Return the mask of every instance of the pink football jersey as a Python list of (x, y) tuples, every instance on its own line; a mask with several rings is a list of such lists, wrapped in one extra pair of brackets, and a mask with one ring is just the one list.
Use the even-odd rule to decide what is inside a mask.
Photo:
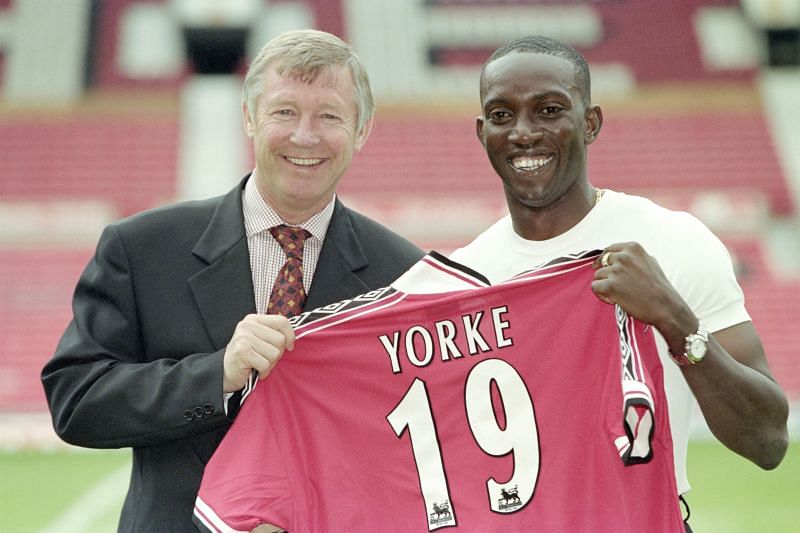
[(420, 532), (442, 528), (487, 532), (682, 532), (661, 367), (650, 328), (632, 319), (618, 307), (601, 302), (590, 290), (596, 253), (568, 258), (491, 287), (481, 276), (433, 252), (390, 287), (295, 316), (296, 344), (267, 378), (250, 391), (235, 422), (207, 466), (195, 507), (195, 523), (204, 531), (248, 531), (263, 522), (278, 525), (291, 532), (364, 531)]

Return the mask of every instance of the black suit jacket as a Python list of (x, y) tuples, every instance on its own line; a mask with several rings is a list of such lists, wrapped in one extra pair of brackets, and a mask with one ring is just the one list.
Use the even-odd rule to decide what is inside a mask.
[[(132, 477), (119, 524), (119, 531), (175, 532), (193, 531), (192, 510), (204, 467), (232, 422), (224, 412), (222, 386), (224, 350), (237, 324), (246, 314), (256, 312), (241, 201), (244, 182), (222, 197), (178, 204), (142, 213), (105, 227), (95, 254), (80, 278), (73, 299), (73, 316), (51, 360), (43, 367), (42, 378), (56, 432), (67, 442), (90, 448), (133, 447)], [(390, 283), (423, 255), (421, 250), (375, 222), (347, 208), (337, 201), (306, 304), (307, 309), (344, 299)]]

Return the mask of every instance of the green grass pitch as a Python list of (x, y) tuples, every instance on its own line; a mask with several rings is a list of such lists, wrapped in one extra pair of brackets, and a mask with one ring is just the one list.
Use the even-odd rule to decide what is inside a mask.
[[(115, 531), (130, 465), (129, 451), (0, 452), (0, 530), (4, 533), (31, 533), (52, 527), (61, 532), (102, 533)], [(770, 472), (763, 471), (714, 442), (694, 442), (690, 445), (689, 470), (693, 489), (687, 497), (693, 514), (691, 522), (696, 533), (750, 533), (757, 532), (780, 533), (800, 533), (800, 442), (794, 442), (780, 468)]]

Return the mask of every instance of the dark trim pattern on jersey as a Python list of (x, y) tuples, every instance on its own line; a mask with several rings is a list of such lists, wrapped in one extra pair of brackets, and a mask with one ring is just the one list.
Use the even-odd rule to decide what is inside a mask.
[(632, 319), (619, 305), (615, 305), (615, 314), (619, 333), (622, 373), (623, 407), (625, 438), (621, 437), (616, 440), (619, 453), (625, 465), (631, 465), (647, 463), (652, 459), (652, 442), (654, 435), (655, 413), (655, 405), (650, 388), (647, 384), (646, 375), (643, 368)]
[[(435, 267), (448, 272), (474, 285), (476, 281), (480, 282), (480, 286), (490, 286), (491, 284), (487, 277), (480, 273), (466, 266), (456, 262), (435, 251), (430, 251), (428, 255), (422, 259), (422, 260)], [(459, 272), (468, 276), (472, 280), (467, 280), (463, 277), (458, 275)], [(433, 260), (428, 261), (429, 258)], [(436, 263), (439, 263), (438, 267)]]
[(568, 254), (551, 260), (519, 273), (510, 279), (521, 278), (527, 279), (529, 274), (535, 273), (542, 274), (549, 272), (558, 272), (572, 267), (576, 265), (582, 265), (588, 262), (593, 262), (595, 258), (602, 254), (603, 250), (596, 250), (585, 251)]
[[(297, 339), (307, 334), (357, 317), (396, 304), (409, 295), (390, 286), (387, 286), (347, 299), (303, 312), (289, 319), (289, 323), (295, 330)], [(481, 274), (444, 256), (438, 252), (432, 251), (420, 260), (435, 269), (455, 278), (471, 287), (486, 287), (491, 285), (488, 279)], [(252, 393), (259, 381), (257, 372), (253, 371), (243, 389), (240, 404)]]

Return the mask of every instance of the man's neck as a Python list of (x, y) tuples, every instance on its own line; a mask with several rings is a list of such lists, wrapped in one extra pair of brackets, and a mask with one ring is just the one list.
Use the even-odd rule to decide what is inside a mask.
[(566, 194), (553, 203), (540, 207), (531, 207), (515, 202), (508, 202), (514, 231), (521, 237), (527, 240), (542, 241), (554, 238), (568, 231), (586, 217), (596, 203), (596, 193), (594, 188), (590, 186), (575, 194)]

